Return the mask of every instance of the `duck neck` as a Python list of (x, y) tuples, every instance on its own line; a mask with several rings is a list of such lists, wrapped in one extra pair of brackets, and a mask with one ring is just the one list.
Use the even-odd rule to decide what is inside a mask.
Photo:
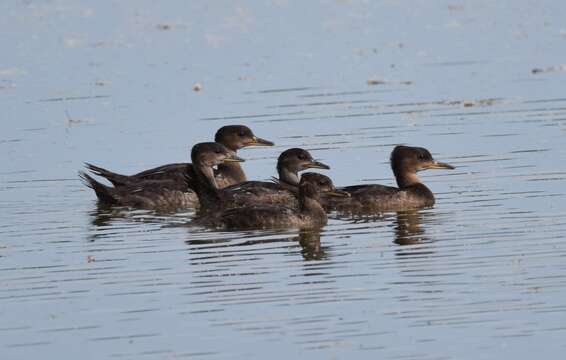
[(299, 185), (299, 177), (297, 171), (294, 171), (286, 167), (279, 164), (278, 163), (277, 168), (279, 177), (279, 181), (286, 184), (286, 185), (290, 185), (296, 187), (300, 186)]
[(414, 196), (415, 196), (423, 201), (423, 205), (428, 206), (432, 206), (435, 201), (434, 196), (431, 190), (421, 182), (416, 173), (406, 171), (408, 172), (401, 172), (395, 174), (397, 182), (399, 189), (409, 192)]
[[(230, 184), (234, 184), (243, 182), (247, 180), (246, 176), (239, 162), (229, 162), (227, 163), (223, 163), (218, 165), (217, 174), (222, 176), (224, 178), (229, 180)], [(230, 150), (234, 156), (238, 150), (230, 149)]]
[(400, 189), (404, 189), (418, 184), (422, 184), (419, 178), (416, 173), (417, 172), (408, 171), (404, 171), (402, 170), (397, 172), (396, 173), (394, 169), (397, 184)]
[(196, 175), (195, 190), (202, 206), (210, 203), (217, 202), (219, 198), (219, 192), (214, 175), (214, 172), (212, 167), (196, 163), (194, 167)]

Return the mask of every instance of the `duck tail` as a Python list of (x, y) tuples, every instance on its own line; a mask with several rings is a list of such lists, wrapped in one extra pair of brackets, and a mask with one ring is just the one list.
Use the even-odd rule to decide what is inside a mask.
[(80, 178), (86, 186), (94, 190), (98, 199), (102, 202), (107, 204), (111, 204), (113, 205), (118, 204), (118, 200), (112, 193), (112, 188), (101, 183), (97, 181), (89, 175), (83, 171), (79, 171), (79, 176)]
[(129, 181), (129, 177), (127, 176), (115, 173), (108, 170), (89, 163), (85, 163), (85, 166), (88, 170), (97, 175), (105, 178), (111, 182), (115, 186), (122, 186), (127, 185)]

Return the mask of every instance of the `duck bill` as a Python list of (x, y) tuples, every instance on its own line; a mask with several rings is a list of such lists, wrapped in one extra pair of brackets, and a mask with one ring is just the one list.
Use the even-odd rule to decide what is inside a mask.
[(233, 154), (229, 157), (225, 158), (223, 162), (243, 162), (246, 160), (234, 154)]
[(252, 138), (253, 139), (244, 145), (246, 146), (272, 146), (276, 145), (272, 142), (255, 136)]
[(336, 189), (333, 190), (325, 193), (325, 195), (333, 197), (336, 197), (347, 198), (351, 196), (350, 193), (347, 192), (342, 190)]
[(424, 166), (424, 169), (455, 169), (455, 167), (446, 163), (439, 162), (435, 161), (429, 163)]
[(306, 167), (309, 168), (313, 168), (329, 170), (330, 168), (331, 167), (321, 162), (313, 160), (309, 163), (308, 163)]

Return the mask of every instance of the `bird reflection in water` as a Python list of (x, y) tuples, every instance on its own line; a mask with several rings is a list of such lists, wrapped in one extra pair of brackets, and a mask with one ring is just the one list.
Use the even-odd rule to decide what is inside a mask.
[(121, 217), (118, 212), (109, 205), (103, 204), (98, 202), (96, 205), (96, 208), (89, 213), (90, 217), (90, 221), (92, 225), (97, 227), (108, 226), (115, 217)]
[(412, 245), (425, 243), (429, 241), (428, 237), (426, 235), (424, 230), (421, 225), (423, 214), (417, 210), (398, 211), (394, 222), (395, 238), (394, 243), (401, 245)]
[(355, 223), (380, 222), (387, 222), (393, 227), (395, 236), (393, 242), (399, 245), (413, 245), (431, 242), (424, 229), (421, 225), (425, 216), (429, 219), (434, 216), (434, 212), (430, 212), (420, 209), (409, 209), (407, 210), (400, 210), (394, 213), (388, 213), (369, 211), (342, 211), (334, 213), (334, 218), (349, 221)]
[[(194, 239), (194, 234), (191, 234), (191, 239), (185, 241), (187, 245), (194, 250), (207, 245), (221, 246), (227, 248), (241, 248), (269, 244), (286, 244), (298, 242), (301, 248), (300, 252), (304, 259), (308, 261), (315, 260), (324, 260), (328, 258), (328, 246), (321, 246), (321, 235), (319, 229), (301, 229), (299, 233), (289, 237), (289, 234), (265, 231), (238, 232), (231, 235), (224, 233), (224, 235), (229, 235), (220, 238), (214, 237), (209, 237), (211, 233), (202, 233), (206, 237)], [(294, 244), (292, 247), (294, 252)], [(206, 234), (209, 234), (207, 238)]]
[[(431, 255), (435, 253), (429, 245), (432, 241), (426, 233), (425, 228), (422, 227), (423, 220), (429, 223), (431, 222), (431, 217), (434, 217), (435, 213), (416, 210), (398, 211), (393, 224), (395, 234), (394, 243), (403, 246), (398, 248), (395, 254), (400, 257), (419, 257)], [(416, 246), (404, 247), (408, 245), (423, 245), (421, 246)]]
[(111, 206), (104, 204), (98, 202), (95, 209), (89, 212), (90, 223), (93, 227), (93, 231), (89, 232), (88, 239), (89, 242), (93, 242), (100, 238), (108, 237), (108, 233), (96, 231), (97, 230), (110, 227), (114, 219), (124, 217), (121, 212)]
[(304, 229), (300, 231), (298, 236), (293, 238), (293, 240), (298, 241), (301, 247), (301, 253), (305, 261), (318, 260), (324, 260), (328, 258), (327, 251), (326, 253), (327, 247), (321, 246), (320, 236), (320, 230), (316, 229)]
[(171, 227), (182, 226), (186, 222), (186, 218), (194, 215), (194, 210), (190, 210), (182, 213), (160, 212), (152, 210), (134, 209), (122, 206), (115, 206), (97, 202), (96, 207), (88, 213), (90, 220), (91, 230), (88, 236), (88, 240), (92, 242), (101, 238), (106, 238), (118, 233), (122, 230), (125, 225), (136, 223), (152, 224), (156, 224), (162, 227)]

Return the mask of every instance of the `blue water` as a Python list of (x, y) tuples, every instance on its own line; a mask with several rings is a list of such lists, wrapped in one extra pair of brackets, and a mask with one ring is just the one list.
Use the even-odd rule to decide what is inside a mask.
[[(566, 243), (566, 190), (566, 97), (564, 90), (566, 55), (566, 5), (560, 1), (383, 1), (161, 2), (139, 1), (99, 2), (57, 0), (48, 2), (5, 2), (0, 5), (3, 56), (0, 62), (0, 103), (2, 107), (0, 154), (0, 347), (1, 359), (80, 359), (258, 358), (503, 359), (561, 358), (566, 348)], [(139, 211), (97, 209), (94, 194), (76, 176), (85, 161), (128, 174), (165, 163), (187, 160), (191, 144), (210, 140), (218, 127), (226, 124), (248, 124), (258, 136), (277, 142), (273, 148), (244, 149), (245, 169), (250, 179), (264, 179), (274, 175), (276, 158), (286, 147), (303, 147), (333, 168), (326, 172), (338, 185), (375, 182), (394, 185), (387, 160), (395, 144), (425, 146), (440, 160), (457, 166), (455, 171), (424, 171), (422, 178), (438, 197), (435, 208), (362, 220), (333, 217), (320, 234), (292, 230), (273, 232), (215, 232), (183, 226), (193, 215), (192, 211), (170, 215)]]

